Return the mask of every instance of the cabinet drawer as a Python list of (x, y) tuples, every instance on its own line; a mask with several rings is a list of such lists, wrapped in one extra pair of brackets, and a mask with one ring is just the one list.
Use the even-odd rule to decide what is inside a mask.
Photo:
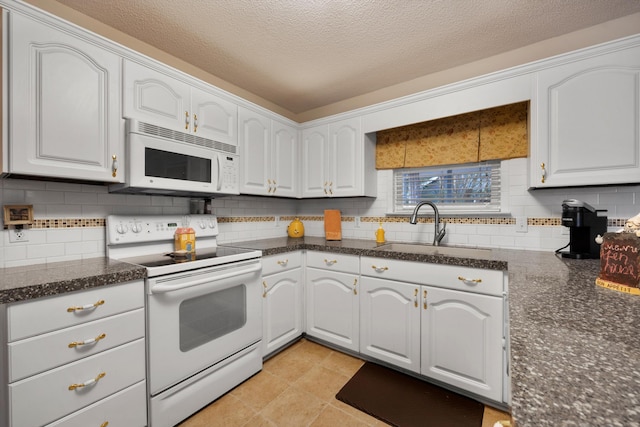
[(144, 380), (132, 386), (112, 395), (94, 404), (89, 406), (51, 424), (46, 427), (72, 427), (101, 426), (108, 422), (108, 427), (141, 427), (147, 425), (146, 392), (146, 384)]
[[(145, 351), (144, 338), (64, 366), (17, 382), (9, 385), (10, 413), (11, 425), (20, 426), (28, 426), (43, 425), (58, 419), (88, 405), (92, 404), (145, 378)], [(102, 374), (106, 374), (96, 382), (69, 391), (70, 385), (86, 383)]]
[(503, 291), (506, 272), (497, 270), (490, 270), (440, 264), (434, 264), (369, 257), (361, 257), (361, 269), (362, 275), (425, 285), (430, 285), (445, 288), (484, 294), (501, 296)]
[(264, 276), (301, 267), (302, 263), (302, 258), (301, 251), (297, 251), (291, 252), (268, 256), (262, 258), (262, 275)]
[[(72, 327), (14, 342), (8, 345), (9, 373), (9, 382), (13, 382), (27, 377), (83, 358), (143, 337), (145, 330), (144, 308), (132, 311)], [(104, 333), (104, 338), (99, 338), (95, 341), (82, 344), (82, 342), (102, 337)], [(70, 343), (76, 343), (77, 345), (70, 347)]]
[(144, 283), (142, 280), (119, 285), (102, 287), (84, 291), (74, 292), (62, 295), (9, 305), (7, 309), (8, 323), (8, 342), (72, 326), (139, 308), (144, 307)]
[(307, 267), (319, 268), (329, 270), (346, 272), (351, 273), (359, 273), (359, 256), (328, 252), (320, 252), (308, 251), (306, 255), (307, 263)]

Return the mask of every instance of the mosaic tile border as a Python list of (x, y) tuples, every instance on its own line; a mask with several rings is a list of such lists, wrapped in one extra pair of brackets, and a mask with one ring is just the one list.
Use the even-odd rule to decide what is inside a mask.
[[(106, 218), (60, 218), (58, 219), (35, 219), (30, 228), (37, 229), (78, 228), (99, 227), (106, 227)], [(515, 225), (515, 218), (505, 217), (442, 217), (442, 221), (452, 224), (483, 225)], [(218, 217), (218, 223), (243, 223), (276, 222), (276, 216), (248, 216), (244, 217)], [(359, 221), (367, 223), (407, 223), (410, 219), (406, 217), (361, 217)], [(527, 218), (527, 226), (562, 226), (561, 218)], [(301, 221), (324, 221), (324, 217), (320, 215), (315, 216), (311, 215), (288, 215), (277, 217), (281, 221), (290, 221), (298, 217)], [(624, 227), (627, 220), (623, 219), (608, 218), (608, 227)], [(418, 218), (418, 223), (433, 223), (434, 219), (430, 217)], [(343, 222), (355, 222), (355, 216), (345, 216), (341, 218)]]

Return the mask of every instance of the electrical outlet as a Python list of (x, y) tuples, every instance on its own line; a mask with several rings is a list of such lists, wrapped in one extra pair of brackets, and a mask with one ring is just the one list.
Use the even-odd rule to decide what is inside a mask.
[(27, 233), (25, 229), (18, 229), (14, 228), (9, 230), (9, 239), (10, 243), (25, 242), (29, 241), (28, 240)]
[(355, 224), (355, 228), (360, 228), (361, 221), (361, 217), (357, 216), (355, 216), (354, 219)]
[(274, 219), (275, 225), (275, 227), (279, 227), (280, 223), (280, 218), (279, 216), (275, 216), (275, 221)]
[(516, 217), (516, 232), (519, 232), (524, 233), (528, 231), (527, 217)]

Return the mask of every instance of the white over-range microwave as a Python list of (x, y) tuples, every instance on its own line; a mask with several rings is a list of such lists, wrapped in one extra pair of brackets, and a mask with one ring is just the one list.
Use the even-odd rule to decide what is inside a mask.
[(217, 195), (228, 195), (239, 194), (239, 185), (238, 181), (239, 161), (236, 146), (189, 134), (132, 119), (126, 119), (126, 174), (125, 183), (110, 185), (109, 192), (200, 197), (213, 197)]

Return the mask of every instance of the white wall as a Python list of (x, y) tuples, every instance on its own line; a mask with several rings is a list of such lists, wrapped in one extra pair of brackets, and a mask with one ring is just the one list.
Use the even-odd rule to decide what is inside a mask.
[[(378, 198), (366, 198), (293, 200), (264, 197), (239, 196), (218, 198), (213, 201), (214, 212), (219, 218), (234, 219), (238, 222), (221, 222), (219, 241), (225, 243), (285, 236), (289, 220), (280, 220), (281, 216), (309, 216), (314, 218), (304, 221), (306, 236), (324, 236), (322, 217), (325, 209), (339, 209), (344, 217), (360, 217), (373, 222), (362, 221), (358, 228), (353, 221), (343, 221), (343, 238), (375, 239), (374, 233), (378, 226), (377, 217), (384, 217), (387, 210), (388, 189), (391, 182), (391, 171), (378, 171)], [(1, 179), (0, 184), (0, 204), (33, 204), (35, 220), (103, 219), (110, 214), (180, 214), (189, 212), (189, 198), (109, 194), (105, 186), (8, 179)], [(640, 186), (610, 186), (604, 187), (527, 190), (527, 159), (515, 159), (504, 162), (508, 177), (507, 189), (512, 215), (531, 218), (561, 218), (561, 201), (568, 198), (578, 198), (599, 209), (607, 209), (609, 218), (626, 219), (640, 212)], [(3, 229), (0, 241), (0, 268), (49, 262), (105, 256), (105, 230), (103, 226), (64, 227), (27, 229), (28, 243), (9, 243), (9, 231)], [(526, 233), (516, 232), (515, 225), (481, 224), (448, 224), (445, 242), (449, 244), (551, 251), (568, 243), (568, 228), (560, 226), (529, 226)], [(430, 242), (433, 237), (433, 223), (413, 225), (403, 222), (384, 222), (387, 241)]]

